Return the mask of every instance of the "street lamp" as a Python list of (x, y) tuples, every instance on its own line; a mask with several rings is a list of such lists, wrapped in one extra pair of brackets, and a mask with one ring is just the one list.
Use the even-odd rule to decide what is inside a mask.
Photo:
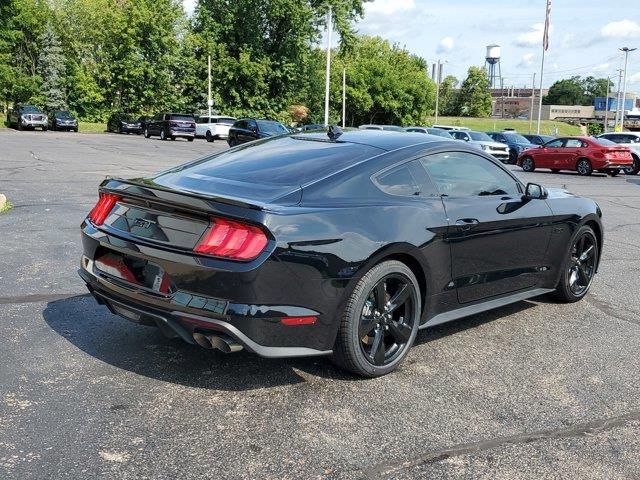
[(618, 49), (625, 53), (624, 78), (623, 82), (622, 105), (621, 112), (620, 119), (621, 117), (620, 126), (621, 130), (624, 130), (624, 120), (625, 110), (624, 108), (626, 100), (627, 78), (628, 58), (628, 54), (633, 51), (637, 50), (637, 48), (632, 48), (625, 47)]

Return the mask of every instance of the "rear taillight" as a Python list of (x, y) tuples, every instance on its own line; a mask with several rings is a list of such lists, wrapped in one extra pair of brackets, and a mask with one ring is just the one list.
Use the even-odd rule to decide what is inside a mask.
[(228, 220), (216, 218), (212, 220), (212, 225), (195, 248), (194, 251), (201, 254), (237, 260), (253, 260), (263, 251), (268, 242), (267, 235), (258, 227)]
[(103, 224), (105, 220), (115, 205), (121, 198), (120, 196), (108, 193), (101, 192), (98, 201), (89, 214), (88, 218), (93, 224), (98, 226)]

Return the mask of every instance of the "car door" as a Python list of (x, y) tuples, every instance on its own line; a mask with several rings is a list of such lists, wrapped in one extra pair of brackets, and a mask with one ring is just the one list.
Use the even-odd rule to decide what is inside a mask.
[(544, 200), (523, 200), (523, 187), (507, 170), (483, 156), (467, 152), (444, 152), (425, 156), (422, 161), (442, 198), (449, 224), (449, 228), (446, 236), (451, 248), (451, 286), (456, 288), (459, 303), (466, 303), (537, 286), (543, 266), (543, 262), (551, 234), (551, 210)]
[(543, 168), (552, 168), (550, 169), (563, 168), (556, 165), (556, 156), (561, 154), (565, 139), (557, 139), (543, 145), (540, 149), (535, 151), (535, 161), (536, 167)]
[(259, 138), (258, 126), (256, 121), (252, 119), (247, 121), (246, 128), (243, 133), (244, 137), (243, 141), (246, 142), (252, 141)]
[(562, 169), (575, 169), (577, 161), (580, 158), (587, 155), (586, 148), (588, 147), (586, 143), (583, 142), (579, 139), (569, 138), (564, 141), (563, 149), (559, 149), (560, 153), (555, 155), (554, 160), (555, 168)]

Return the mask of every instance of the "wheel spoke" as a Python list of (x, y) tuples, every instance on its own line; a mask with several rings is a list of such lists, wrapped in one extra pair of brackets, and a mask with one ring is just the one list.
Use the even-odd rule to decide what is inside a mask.
[(362, 316), (360, 320), (359, 329), (359, 338), (362, 338), (368, 335), (375, 327), (377, 325), (377, 321), (373, 318), (369, 318)]
[(407, 342), (411, 336), (412, 328), (406, 324), (400, 322), (392, 321), (388, 323), (389, 331), (398, 344), (403, 344)]
[(583, 262), (592, 257), (595, 253), (593, 244), (592, 246), (591, 244), (581, 255), (580, 257), (580, 261)]
[(582, 286), (585, 287), (587, 286), (589, 282), (589, 278), (584, 268), (585, 267), (580, 266), (578, 269), (578, 276), (580, 280), (583, 284)]
[(403, 284), (389, 301), (389, 306), (387, 309), (388, 312), (392, 312), (396, 310), (400, 306), (406, 302), (410, 295), (410, 289), (407, 284)]
[(383, 365), (385, 357), (386, 350), (384, 340), (384, 330), (380, 329), (376, 331), (370, 353), (370, 357), (375, 365)]
[(576, 255), (579, 259), (584, 249), (584, 244), (585, 238), (583, 235), (579, 240), (576, 246)]
[(386, 281), (380, 281), (376, 286), (374, 292), (374, 296), (377, 308), (381, 312), (384, 310), (386, 302)]

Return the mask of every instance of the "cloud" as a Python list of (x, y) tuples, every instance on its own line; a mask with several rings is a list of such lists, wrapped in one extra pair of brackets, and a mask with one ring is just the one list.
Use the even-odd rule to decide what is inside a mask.
[(452, 51), (455, 45), (455, 41), (453, 37), (449, 36), (448, 36), (441, 39), (435, 52), (439, 54), (444, 53), (448, 53)]
[(412, 10), (415, 8), (415, 0), (376, 0), (372, 3), (365, 4), (366, 12), (369, 13), (380, 13), (386, 15), (391, 15), (400, 12), (404, 12)]
[(635, 74), (628, 76), (628, 83), (640, 83), (640, 72), (635, 73)]
[(516, 67), (521, 68), (527, 68), (531, 66), (535, 55), (530, 52), (523, 55), (521, 60)]
[(601, 36), (605, 38), (640, 38), (640, 25), (633, 21), (626, 19), (615, 22), (611, 22), (602, 27), (600, 31)]
[(610, 63), (607, 62), (603, 63), (592, 68), (593, 72), (604, 72), (610, 69), (611, 65)]
[[(532, 25), (530, 30), (526, 32), (519, 35), (516, 40), (515, 45), (521, 47), (528, 47), (540, 45), (542, 44), (544, 29), (544, 23), (537, 23)], [(553, 29), (550, 27), (550, 31)]]

